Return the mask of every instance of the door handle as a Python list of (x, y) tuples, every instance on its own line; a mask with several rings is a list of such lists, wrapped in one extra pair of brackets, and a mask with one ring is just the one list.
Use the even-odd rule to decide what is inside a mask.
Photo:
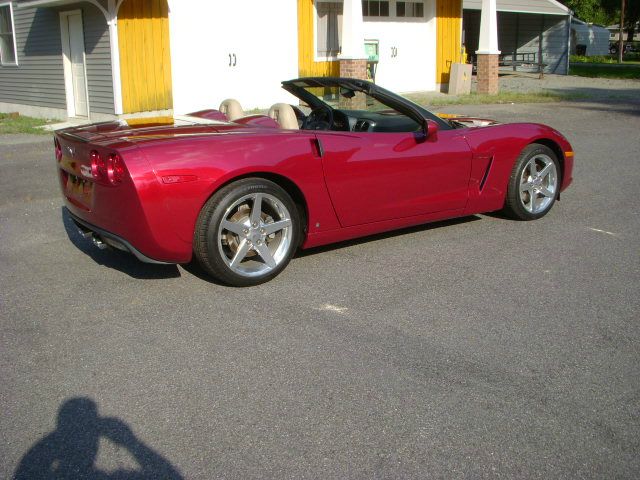
[(324, 149), (322, 144), (319, 138), (315, 137), (312, 141), (311, 139), (311, 146), (314, 156), (321, 158), (324, 156)]
[(229, 59), (229, 63), (228, 66), (231, 67), (232, 65), (232, 55), (230, 54), (228, 54)]
[(233, 55), (233, 66), (235, 67), (237, 64), (237, 58), (235, 52)]

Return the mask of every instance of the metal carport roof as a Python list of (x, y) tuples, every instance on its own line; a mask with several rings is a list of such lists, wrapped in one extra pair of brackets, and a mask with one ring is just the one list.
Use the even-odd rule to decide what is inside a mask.
[[(553, 15), (569, 15), (572, 13), (570, 9), (555, 0), (496, 0), (497, 11), (502, 12), (525, 13)], [(482, 0), (463, 0), (463, 9), (476, 10), (481, 10)]]

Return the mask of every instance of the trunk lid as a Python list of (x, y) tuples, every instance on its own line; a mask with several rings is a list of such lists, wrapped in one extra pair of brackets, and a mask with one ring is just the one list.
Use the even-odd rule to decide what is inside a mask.
[(128, 144), (135, 144), (163, 139), (192, 137), (213, 135), (223, 133), (242, 133), (247, 134), (258, 133), (265, 130), (258, 126), (216, 122), (206, 123), (159, 125), (152, 125), (130, 126), (124, 122), (114, 121), (68, 128), (56, 131), (56, 136), (69, 142), (84, 143), (91, 143), (95, 145), (109, 146), (113, 148), (124, 147)]

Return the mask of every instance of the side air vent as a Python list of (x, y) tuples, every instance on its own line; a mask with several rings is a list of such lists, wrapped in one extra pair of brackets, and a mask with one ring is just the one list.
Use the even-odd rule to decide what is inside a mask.
[(354, 130), (360, 132), (365, 132), (369, 131), (371, 127), (371, 123), (365, 120), (358, 120), (355, 125), (355, 126)]
[(489, 160), (485, 171), (482, 179), (479, 186), (479, 190), (482, 191), (484, 187), (490, 171), (493, 161), (494, 157), (492, 156)]

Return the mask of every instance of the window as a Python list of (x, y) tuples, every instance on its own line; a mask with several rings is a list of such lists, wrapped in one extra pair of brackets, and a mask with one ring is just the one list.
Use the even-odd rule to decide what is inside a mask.
[(17, 64), (16, 58), (15, 41), (13, 26), (12, 9), (11, 4), (6, 4), (4, 5), (0, 5), (0, 63), (3, 65), (13, 65)]
[(317, 24), (316, 25), (316, 56), (319, 58), (336, 58), (340, 51), (340, 43), (341, 35), (343, 6), (342, 2), (338, 2), (316, 1)]
[(424, 6), (423, 2), (412, 2), (398, 1), (396, 4), (396, 16), (399, 17), (414, 17), (412, 18), (424, 17)]
[(376, 17), (389, 17), (389, 1), (378, 1), (362, 0), (362, 6), (363, 16)]

